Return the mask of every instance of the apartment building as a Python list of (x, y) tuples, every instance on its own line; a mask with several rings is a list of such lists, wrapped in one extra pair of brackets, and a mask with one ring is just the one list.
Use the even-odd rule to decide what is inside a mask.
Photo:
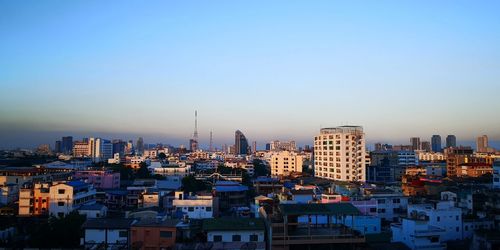
[(333, 128), (324, 128), (320, 130), (320, 134), (314, 138), (314, 164), (315, 176), (317, 177), (341, 181), (359, 181), (364, 182), (366, 178), (365, 175), (365, 160), (366, 156), (365, 145), (365, 135), (361, 126), (341, 126)]
[(95, 200), (96, 191), (92, 185), (81, 181), (70, 181), (68, 182), (60, 183), (50, 186), (49, 197), (49, 211), (51, 215), (62, 216), (67, 214), (78, 208), (83, 205), (94, 204)]
[(175, 197), (173, 201), (173, 207), (177, 217), (182, 218), (185, 214), (190, 218), (196, 219), (213, 218), (217, 213), (217, 199), (210, 194), (187, 195), (182, 191), (175, 191)]
[(293, 173), (302, 173), (303, 157), (301, 154), (295, 152), (289, 151), (278, 151), (272, 153), (270, 161), (271, 171), (271, 176), (287, 176)]

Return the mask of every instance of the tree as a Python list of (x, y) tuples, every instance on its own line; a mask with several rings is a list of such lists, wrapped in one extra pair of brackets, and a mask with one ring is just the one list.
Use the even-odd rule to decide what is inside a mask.
[(207, 184), (202, 181), (196, 180), (196, 178), (192, 175), (188, 175), (182, 179), (182, 183), (183, 189), (185, 192), (196, 192), (206, 190), (209, 188)]
[(125, 167), (124, 165), (120, 164), (113, 164), (109, 166), (109, 170), (110, 168), (113, 172), (117, 172), (120, 173), (120, 180), (132, 180), (134, 179), (134, 175), (133, 170), (129, 167)]
[(165, 153), (161, 152), (162, 153), (158, 154), (158, 158), (161, 160), (165, 160), (167, 157)]
[(270, 171), (267, 167), (265, 163), (262, 160), (256, 159), (253, 161), (254, 169), (254, 176), (266, 176), (270, 175)]
[(136, 178), (141, 178), (143, 179), (152, 178), (152, 176), (148, 168), (147, 169), (147, 164), (145, 162), (141, 162), (140, 165), (139, 169), (138, 169), (136, 174)]
[(74, 211), (63, 217), (55, 217), (53, 216), (40, 224), (33, 225), (33, 229), (28, 240), (28, 245), (32, 247), (45, 248), (78, 248), (80, 244), (80, 239), (83, 235), (82, 225), (85, 221), (85, 216), (79, 215), (77, 211)]

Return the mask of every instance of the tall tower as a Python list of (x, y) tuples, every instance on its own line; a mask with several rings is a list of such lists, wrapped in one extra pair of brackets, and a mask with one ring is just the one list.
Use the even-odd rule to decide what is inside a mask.
[(195, 126), (194, 130), (193, 137), (189, 142), (190, 147), (190, 151), (194, 152), (198, 150), (198, 138), (197, 121), (197, 112), (195, 109)]
[(209, 150), (211, 152), (213, 152), (213, 142), (212, 131), (210, 131), (210, 135)]
[(195, 110), (195, 127), (193, 137), (194, 140), (198, 141), (198, 137), (197, 122), (197, 110)]

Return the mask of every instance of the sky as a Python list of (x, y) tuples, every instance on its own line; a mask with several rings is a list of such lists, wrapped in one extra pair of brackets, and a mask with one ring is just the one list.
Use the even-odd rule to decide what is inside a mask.
[(260, 144), (275, 139), (293, 139), (302, 144), (310, 144), (320, 128), (350, 124), (363, 126), (369, 142), (409, 143), (409, 137), (417, 136), (429, 141), (432, 134), (456, 134), (459, 142), (472, 142), (478, 135), (487, 134), (493, 142), (500, 141), (500, 1), (112, 1), (0, 1), (0, 148), (29, 147), (44, 143), (52, 143), (62, 135), (74, 135), (76, 139), (95, 136), (112, 138), (134, 139), (141, 135), (148, 143), (161, 142), (186, 145), (194, 130), (194, 111), (198, 109), (198, 127), (201, 145), (208, 145), (209, 131), (213, 131), (215, 145), (234, 143), (234, 131), (238, 129), (244, 132), (247, 138)]

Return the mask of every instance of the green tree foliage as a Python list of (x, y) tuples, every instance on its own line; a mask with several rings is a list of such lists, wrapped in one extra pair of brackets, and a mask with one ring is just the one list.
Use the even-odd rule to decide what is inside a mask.
[(182, 183), (183, 189), (185, 192), (196, 192), (206, 190), (208, 190), (209, 186), (205, 183), (202, 181), (196, 180), (196, 178), (192, 175), (188, 175), (182, 179)]
[(140, 166), (136, 173), (135, 177), (138, 178), (145, 179), (149, 178), (153, 178), (153, 177), (149, 171), (145, 162), (141, 162), (140, 165)]
[(254, 176), (268, 176), (270, 175), (270, 171), (267, 167), (265, 163), (262, 160), (256, 159), (254, 161), (253, 159), (254, 171)]
[(127, 167), (122, 164), (112, 164), (107, 168), (115, 172), (120, 173), (120, 179), (123, 180), (133, 180), (134, 178), (134, 174), (133, 170), (129, 167)]
[(165, 160), (167, 157), (165, 153), (161, 152), (162, 153), (158, 154), (158, 158), (161, 160)]
[(75, 211), (63, 217), (51, 217), (45, 222), (33, 226), (33, 231), (31, 232), (27, 243), (30, 247), (45, 248), (78, 248), (80, 244), (80, 239), (83, 235), (82, 225), (85, 221), (85, 217), (79, 214)]

